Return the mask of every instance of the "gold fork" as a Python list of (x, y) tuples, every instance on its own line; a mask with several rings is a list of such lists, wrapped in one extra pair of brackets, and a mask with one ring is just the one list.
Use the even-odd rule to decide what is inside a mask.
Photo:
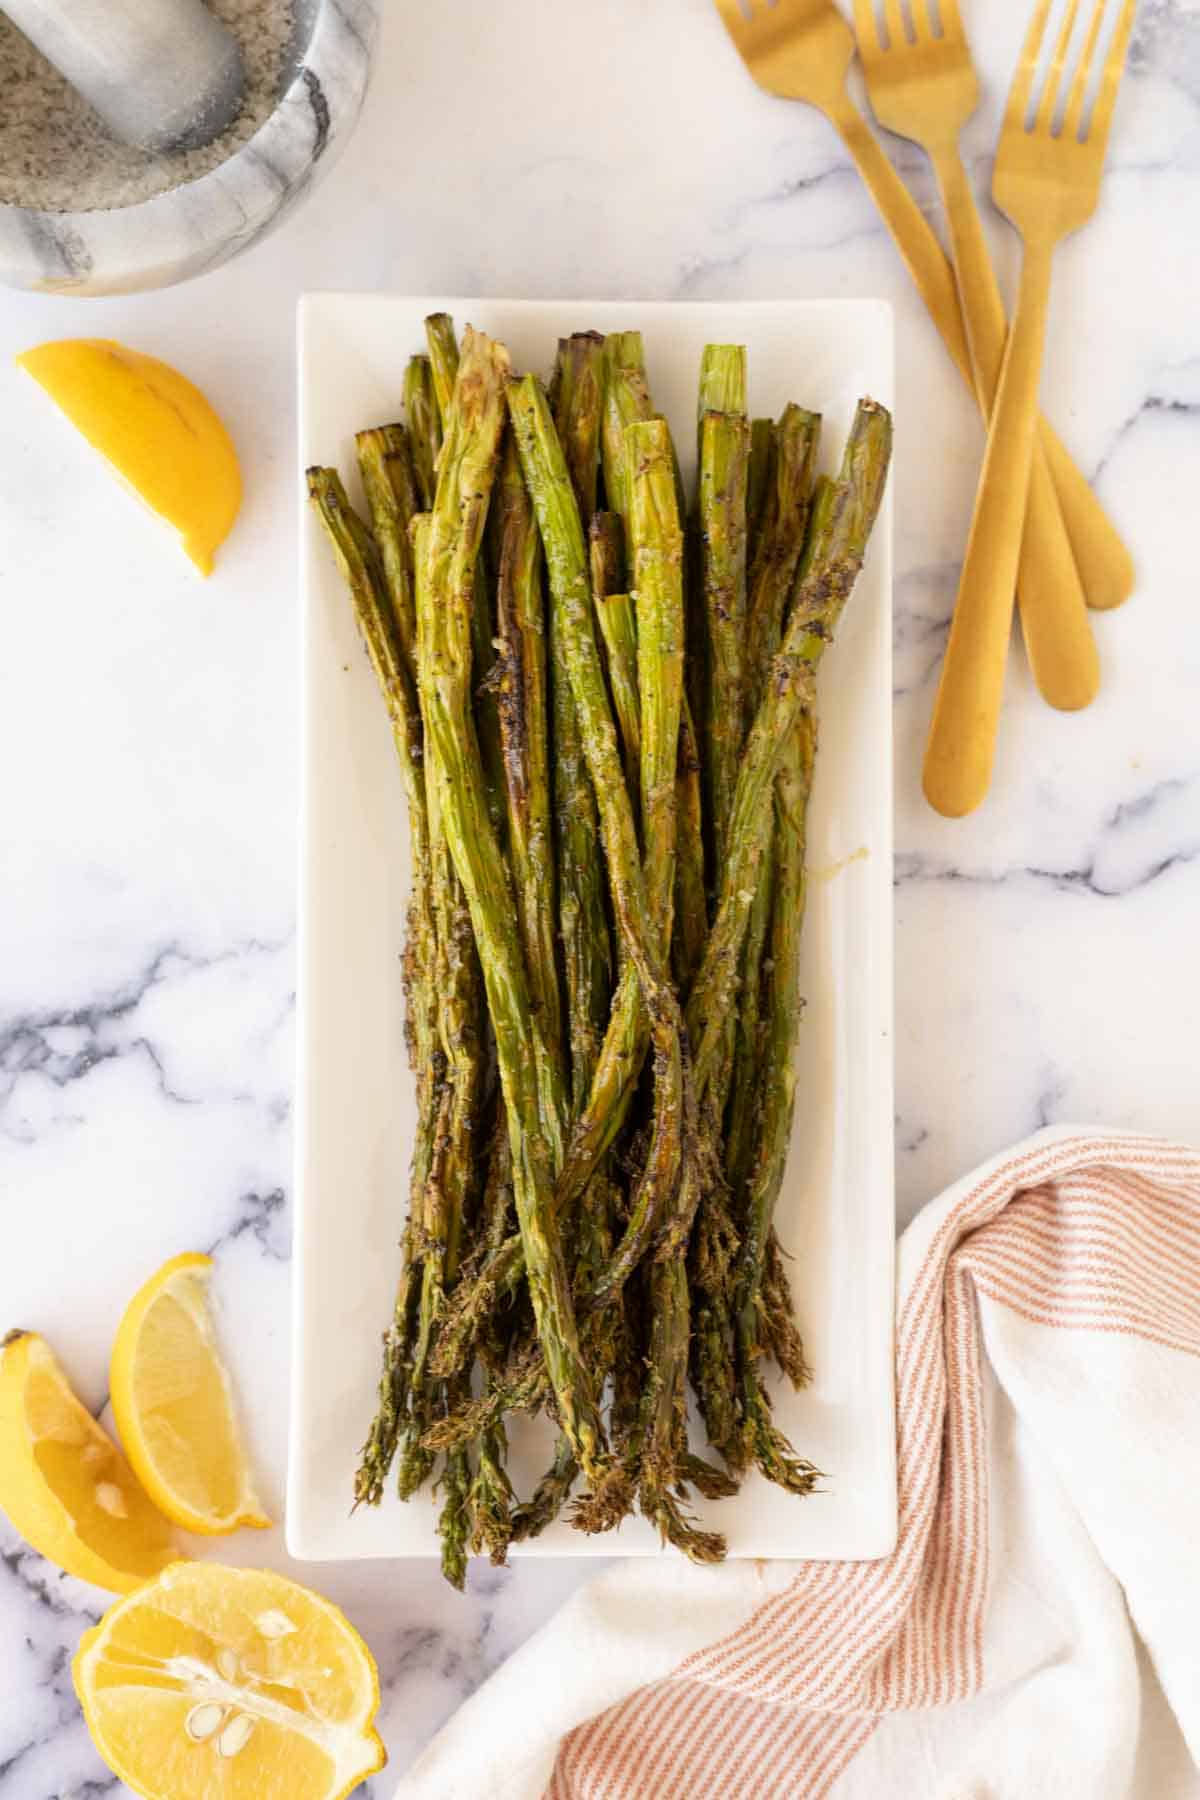
[[(935, 33), (929, 0), (910, 0), (911, 36), (904, 29), (900, 0), (884, 0), (884, 37), (875, 0), (853, 0), (856, 33), (872, 108), (880, 124), (922, 146), (933, 163), (949, 227), (958, 289), (981, 413), (989, 418), (999, 380), (1007, 335), (1006, 315), (979, 214), (959, 150), (960, 133), (979, 105), (980, 88), (956, 0), (940, 0), (940, 32)], [(1084, 591), (1040, 439), (1029, 489), (1023, 550), (1017, 583), (1022, 627), (1030, 666), (1041, 693), (1054, 706), (1071, 711), (1089, 705), (1100, 685), (1099, 658), (1087, 615)]]
[(1036, 442), (1037, 408), (1054, 253), (1059, 241), (1088, 222), (1097, 205), (1108, 137), (1132, 28), (1136, 0), (1122, 0), (1090, 119), (1085, 110), (1110, 0), (1094, 0), (1082, 55), (1067, 92), (1060, 130), (1056, 125), (1064, 73), (1082, 0), (1069, 0), (1031, 126), (1026, 122), (1050, 16), (1051, 0), (1038, 0), (1008, 101), (993, 177), (993, 198), (1024, 239), (1024, 256), (1019, 295), (991, 418), (988, 446), (925, 759), (924, 787), (931, 805), (949, 816), (961, 816), (980, 804), (990, 783), (1012, 619), (1013, 594)]
[[(847, 92), (846, 75), (855, 50), (854, 34), (830, 0), (715, 0), (723, 22), (754, 80), (770, 93), (815, 105), (829, 119), (853, 158), (958, 369), (974, 394), (975, 381), (953, 270), (928, 223)], [(1088, 483), (1048, 424), (1043, 434), (1054, 482), (1087, 599), (1094, 606), (1113, 607), (1128, 597), (1133, 585), (1132, 561)]]

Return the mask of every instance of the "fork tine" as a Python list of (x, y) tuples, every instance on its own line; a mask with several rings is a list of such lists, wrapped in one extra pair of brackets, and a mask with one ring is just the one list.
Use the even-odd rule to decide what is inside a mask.
[[(1060, 93), (1067, 59), (1079, 12), (1080, 0), (1070, 0), (1054, 49), (1035, 121), (1034, 130), (1046, 132), (1051, 131)], [(1107, 0), (1098, 0), (1101, 11)]]
[(1010, 91), (1005, 116), (1005, 129), (1023, 129), (1050, 11), (1051, 0), (1038, 0), (1025, 41)]
[(745, 27), (746, 21), (739, 4), (739, 0), (716, 0), (716, 5), (723, 22), (730, 33), (736, 39), (737, 33)]
[(940, 0), (939, 10), (943, 38), (961, 39), (966, 37), (957, 0)]
[(1064, 119), (1063, 135), (1068, 138), (1078, 138), (1106, 10), (1107, 0), (1096, 0), (1082, 57), (1073, 82)]
[(916, 42), (933, 42), (935, 36), (929, 4), (929, 0), (910, 0), (910, 14)]
[(1126, 62), (1134, 19), (1136, 0), (1125, 0), (1109, 50), (1088, 134), (1089, 143), (1094, 142), (1100, 154), (1104, 151)]
[(854, 0), (854, 12), (855, 32), (861, 55), (875, 54), (883, 50), (874, 0)]
[(904, 45), (907, 41), (901, 10), (900, 0), (884, 0), (884, 13), (890, 46), (896, 48)]

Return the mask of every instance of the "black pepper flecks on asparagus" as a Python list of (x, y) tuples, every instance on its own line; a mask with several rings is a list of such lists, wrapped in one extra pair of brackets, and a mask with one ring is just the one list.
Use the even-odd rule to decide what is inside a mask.
[[(760, 704), (773, 657), (780, 647), (788, 604), (807, 531), (821, 424), (820, 416), (791, 405), (775, 429), (767, 526), (754, 559), (749, 604), (749, 638), (745, 664), (747, 708), (751, 715)], [(761, 1093), (760, 1064), (764, 1026), (764, 985), (770, 970), (764, 968), (776, 874), (776, 846), (774, 835), (767, 846), (743, 949), (741, 987), (731, 1042), (733, 1064), (717, 1085), (717, 1105), (729, 1104), (725, 1166), (727, 1178), (736, 1192), (744, 1180), (757, 1140)]]
[(407, 1425), (411, 1387), (411, 1359), (418, 1331), (424, 1249), (422, 1229), (444, 1086), (444, 1065), (437, 1042), (436, 946), (422, 726), (415, 683), (403, 655), (389, 597), (383, 559), (365, 526), (351, 507), (339, 476), (332, 469), (312, 468), (307, 477), (309, 497), (323, 527), (354, 604), (356, 617), (388, 711), (406, 792), (413, 873), (405, 961), (409, 1045), (418, 1087), (418, 1128), (410, 1180), (410, 1212), (404, 1232), (404, 1262), (391, 1322), (385, 1337), (378, 1410), (362, 1453), (355, 1489), (356, 1500), (378, 1503)]
[[(599, 823), (568, 666), (564, 621), (553, 578), (549, 584), (549, 635), (554, 727), (554, 793), (560, 873), (560, 926), (565, 967), (573, 1113), (577, 1115), (587, 1102), (614, 986), (612, 949), (604, 906)], [(581, 519), (588, 519), (595, 506), (600, 449), (603, 341), (594, 334), (581, 334), (560, 344), (556, 385), (556, 426), (563, 444), (563, 459)], [(530, 472), (522, 449), (526, 481)]]
[[(669, 433), (653, 412), (639, 333), (577, 334), (559, 344), (552, 411), (532, 381), (512, 386), (513, 443), (503, 450), (505, 358), (498, 346), (468, 332), (461, 360), (452, 321), (436, 314), (404, 380), (408, 423), (360, 433), (357, 448), (372, 530), (333, 492), (334, 539), (391, 712), (417, 837), (405, 964), (408, 1044), (421, 1102), (404, 1262), (358, 1498), (376, 1501), (397, 1457), (402, 1494), (439, 1472), (444, 1572), (461, 1584), (469, 1553), (494, 1558), (567, 1511), (581, 1530), (609, 1529), (635, 1503), (695, 1560), (719, 1557), (722, 1542), (690, 1519), (687, 1492), (718, 1499), (749, 1464), (800, 1493), (816, 1476), (774, 1427), (761, 1366), (769, 1356), (798, 1384), (808, 1376), (772, 1218), (792, 1123), (806, 812), (815, 742), (811, 678), (856, 571), (886, 464), (890, 425), (880, 408), (860, 408), (839, 482), (821, 485), (797, 574), (816, 421), (790, 407), (777, 427), (746, 424), (744, 353), (711, 345), (700, 370), (698, 498), (687, 513)], [(565, 790), (592, 808), (592, 860), (607, 967), (589, 1038), (576, 1057), (553, 852), (564, 816), (549, 634), (555, 620), (577, 732)], [(545, 1410), (561, 1429), (554, 1462), (526, 1503), (517, 1503), (506, 1468), (508, 1415)], [(730, 1473), (714, 1468), (687, 1443), (687, 1375)], [(488, 710), (500, 702), (504, 755), (487, 774)], [(535, 566), (539, 538), (547, 551), (548, 616)], [(453, 978), (474, 970), (475, 1014)], [(639, 1079), (653, 1028), (654, 1071)]]
[(506, 443), (495, 501), (499, 561), (497, 583), (498, 660), (493, 685), (498, 705), (508, 804), (509, 852), (533, 1005), (544, 1052), (558, 1063), (561, 1081), (565, 1048), (557, 961), (558, 903), (552, 820), (548, 686), (541, 549), (537, 526), (522, 475), (515, 443), (510, 437)]
[(427, 512), (432, 508), (436, 487), (436, 474), (443, 436), (430, 357), (419, 353), (408, 360), (404, 380), (404, 408), (421, 511)]
[(858, 409), (845, 454), (827, 554), (812, 566), (795, 600), (783, 645), (773, 661), (766, 691), (749, 732), (731, 811), (728, 860), (722, 872), (717, 911), (705, 956), (688, 1002), (687, 1013), (698, 1084), (703, 1092), (713, 1069), (723, 1025), (738, 978), (738, 963), (771, 820), (772, 789), (784, 747), (803, 710), (813, 708), (813, 675), (857, 578), (882, 497), (891, 455), (891, 419), (885, 408), (864, 400)]
[(503, 432), (507, 355), (499, 345), (468, 328), (458, 372), (448, 438), (443, 450), (429, 544), (428, 617), (420, 620), (422, 699), (428, 749), (436, 770), (446, 834), (468, 900), (485, 983), (510, 1134), (514, 1192), (531, 1298), (560, 1423), (588, 1476), (598, 1482), (608, 1473), (608, 1461), (592, 1378), (583, 1362), (561, 1235), (553, 1201), (555, 1099), (540, 1082), (534, 1020), (507, 868), (488, 815), (487, 794), (473, 714), (470, 681), (470, 620), (476, 565)]

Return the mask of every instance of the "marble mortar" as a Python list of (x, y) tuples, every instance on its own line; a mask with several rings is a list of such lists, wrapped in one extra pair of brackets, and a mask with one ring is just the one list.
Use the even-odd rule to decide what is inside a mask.
[(209, 174), (138, 204), (107, 210), (53, 212), (0, 204), (0, 282), (14, 287), (74, 296), (113, 294), (166, 286), (211, 270), (260, 239), (293, 208), (332, 161), (354, 126), (364, 98), (378, 16), (378, 0), (296, 0), (295, 50), (276, 109), (249, 141)]

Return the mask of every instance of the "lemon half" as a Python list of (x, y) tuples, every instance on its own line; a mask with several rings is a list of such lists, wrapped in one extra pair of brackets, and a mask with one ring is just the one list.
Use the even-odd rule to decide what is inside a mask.
[(205, 576), (212, 572), (215, 553), (231, 531), (241, 505), (242, 485), (237, 453), (226, 428), (203, 393), (176, 369), (156, 358), (101, 338), (51, 341), (22, 353), (16, 361), (40, 384), (92, 446), (105, 457), (130, 490), (179, 534), (186, 554)]
[(75, 1685), (96, 1749), (122, 1781), (148, 1800), (242, 1800), (341, 1800), (387, 1759), (373, 1726), (380, 1699), (377, 1670), (365, 1643), (333, 1604), (278, 1574), (189, 1562), (168, 1569), (153, 1582), (114, 1606), (83, 1639), (74, 1662)]

